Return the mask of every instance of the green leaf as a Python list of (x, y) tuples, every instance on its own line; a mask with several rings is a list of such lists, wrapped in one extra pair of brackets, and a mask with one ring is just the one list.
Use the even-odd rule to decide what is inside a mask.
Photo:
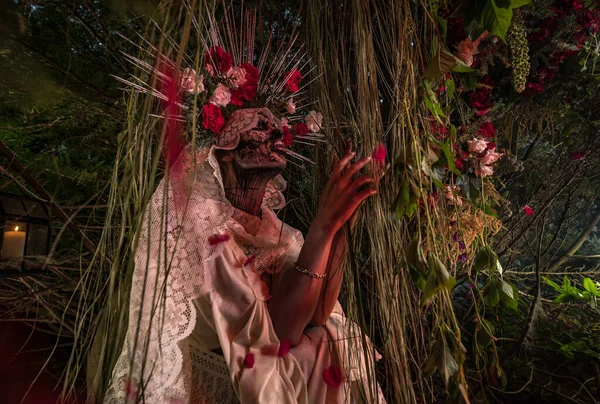
[(463, 73), (468, 73), (475, 72), (476, 70), (475, 68), (467, 67), (468, 66), (456, 65), (452, 70), (456, 72)]
[(410, 187), (408, 181), (403, 181), (403, 183), (398, 196), (396, 200), (395, 209), (396, 218), (401, 219), (405, 211), (410, 199)]
[(592, 296), (600, 297), (600, 295), (598, 292), (596, 284), (589, 278), (584, 278), (583, 281), (583, 285), (585, 290), (589, 292)]
[(448, 80), (446, 80), (445, 83), (447, 93), (448, 101), (450, 101), (453, 99), (456, 88), (456, 84), (455, 84), (454, 80), (450, 79)]
[(488, 321), (484, 319), (481, 319), (481, 323), (476, 329), (475, 334), (475, 339), (477, 344), (480, 348), (484, 348), (490, 345), (494, 337), (495, 327)]
[(502, 39), (502, 41), (506, 43), (505, 37), (513, 16), (512, 8), (508, 7), (499, 7), (497, 4), (497, 0), (488, 0), (485, 5), (481, 14), (479, 17), (479, 24), (486, 30)]
[(447, 73), (451, 71), (458, 63), (457, 58), (444, 48), (440, 48), (440, 50), (429, 62), (424, 72), (424, 77), (429, 79), (437, 77)]
[(455, 140), (456, 140), (457, 136), (457, 129), (455, 125), (451, 124), (450, 125), (450, 130), (452, 135), (452, 139)]
[(455, 163), (454, 153), (452, 152), (451, 145), (448, 143), (442, 143), (440, 145), (443, 153), (446, 158), (448, 165), (449, 170), (456, 174), (458, 177), (462, 176), (462, 173), (456, 168)]
[(485, 286), (483, 291), (484, 295), (484, 299), (485, 303), (493, 307), (497, 306), (500, 301), (500, 289), (498, 279), (493, 279)]
[(543, 276), (542, 279), (550, 286), (556, 291), (560, 293), (562, 292), (562, 290), (561, 286), (556, 283), (548, 278)]

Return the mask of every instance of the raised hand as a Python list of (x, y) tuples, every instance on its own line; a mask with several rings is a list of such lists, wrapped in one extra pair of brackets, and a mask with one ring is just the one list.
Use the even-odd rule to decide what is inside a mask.
[(366, 157), (352, 164), (351, 161), (355, 154), (349, 149), (347, 153), (340, 161), (335, 155), (331, 175), (320, 198), (317, 214), (313, 220), (313, 225), (319, 226), (326, 234), (335, 235), (340, 228), (349, 220), (354, 216), (359, 207), (365, 199), (377, 193), (376, 189), (362, 186), (375, 182), (374, 177), (367, 175), (361, 175), (355, 176), (363, 167), (371, 161), (371, 157)]

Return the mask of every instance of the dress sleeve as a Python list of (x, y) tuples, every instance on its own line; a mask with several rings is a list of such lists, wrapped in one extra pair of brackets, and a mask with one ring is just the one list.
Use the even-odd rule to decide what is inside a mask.
[[(210, 296), (210, 304), (223, 355), (229, 368), (234, 389), (241, 403), (308, 403), (306, 382), (299, 364), (293, 355), (279, 355), (280, 344), (271, 322), (267, 304), (269, 293), (259, 274), (250, 268), (242, 265), (247, 256), (232, 242), (228, 248), (214, 260), (214, 270), (216, 275), (213, 280), (214, 289)], [(253, 356), (254, 362), (252, 366), (244, 359)]]

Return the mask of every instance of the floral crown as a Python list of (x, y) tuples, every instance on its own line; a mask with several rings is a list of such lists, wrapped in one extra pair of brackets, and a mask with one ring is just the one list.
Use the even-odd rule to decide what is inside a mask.
[[(303, 76), (299, 70), (295, 68), (284, 72), (277, 77), (272, 73), (268, 77), (261, 77), (261, 71), (251, 63), (243, 62), (233, 66), (233, 56), (218, 45), (208, 48), (204, 56), (204, 65), (200, 73), (191, 68), (184, 69), (180, 81), (180, 87), (184, 92), (184, 104), (188, 112), (188, 123), (197, 122), (197, 131), (210, 136), (216, 135), (216, 146), (230, 149), (235, 148), (239, 141), (239, 131), (235, 140), (231, 137), (237, 133), (232, 129), (239, 128), (240, 132), (251, 128), (238, 125), (225, 125), (230, 120), (242, 119), (246, 114), (235, 113), (240, 110), (267, 111), (254, 125), (269, 121), (281, 132), (281, 139), (286, 152), (291, 156), (300, 157), (289, 149), (297, 139), (304, 143), (322, 140), (322, 135), (318, 133), (322, 126), (322, 115), (315, 111), (309, 111), (303, 117), (297, 113), (298, 108), (294, 102), (294, 96), (298, 94)], [(202, 108), (193, 108), (195, 102)], [(197, 116), (193, 117), (193, 111), (197, 111)]]
[[(256, 18), (255, 13), (246, 10), (243, 23), (233, 23), (233, 16), (226, 13), (223, 21), (218, 22), (213, 16), (209, 16), (209, 29), (207, 35), (201, 35), (204, 54), (200, 68), (191, 68), (195, 56), (190, 52), (184, 56), (181, 69), (173, 60), (152, 46), (140, 47), (141, 53), (156, 59), (154, 65), (132, 55), (125, 55), (147, 77), (134, 77), (131, 81), (118, 77), (114, 77), (129, 86), (135, 91), (148, 94), (162, 101), (161, 113), (150, 116), (165, 119), (169, 122), (186, 122), (188, 130), (196, 130), (200, 137), (211, 142), (222, 148), (235, 148), (238, 143), (231, 135), (237, 136), (245, 130), (255, 128), (228, 122), (237, 119), (248, 119), (248, 114), (235, 112), (243, 110), (253, 110), (260, 115), (266, 115), (271, 125), (281, 132), (282, 151), (292, 158), (312, 163), (309, 159), (291, 150), (291, 146), (296, 143), (314, 145), (319, 142), (325, 142), (323, 135), (318, 133), (324, 124), (321, 113), (306, 108), (300, 63), (302, 58), (299, 50), (293, 50), (298, 36), (291, 38), (289, 42), (276, 44), (276, 52), (271, 52), (272, 36), (257, 58), (254, 53)], [(179, 130), (178, 124), (171, 124), (172, 128)], [(234, 131), (242, 126), (242, 131)], [(227, 137), (222, 131), (227, 130)]]

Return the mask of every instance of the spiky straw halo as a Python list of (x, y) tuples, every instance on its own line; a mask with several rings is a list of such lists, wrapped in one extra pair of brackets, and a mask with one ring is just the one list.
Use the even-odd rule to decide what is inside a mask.
[[(115, 77), (120, 81), (130, 86), (132, 90), (152, 95), (162, 101), (162, 113), (150, 115), (168, 120), (171, 126), (179, 127), (178, 122), (186, 124), (188, 133), (192, 131), (205, 143), (215, 142), (220, 147), (221, 132), (230, 119), (236, 119), (235, 111), (250, 109), (268, 109), (274, 118), (271, 122), (281, 134), (278, 148), (289, 156), (301, 162), (313, 162), (290, 148), (296, 143), (314, 146), (318, 142), (325, 142), (322, 134), (318, 133), (323, 124), (321, 113), (309, 109), (305, 97), (305, 86), (301, 85), (302, 75), (301, 70), (306, 69), (307, 63), (301, 65), (304, 55), (301, 46), (295, 51), (298, 35), (293, 36), (289, 41), (274, 44), (272, 32), (260, 54), (255, 53), (255, 41), (256, 13), (248, 10), (242, 12), (243, 21), (236, 21), (230, 8), (221, 22), (211, 15), (207, 35), (199, 35), (204, 51), (198, 68), (193, 69), (192, 55), (184, 56), (181, 69), (170, 58), (157, 52), (155, 47), (143, 40), (147, 46), (140, 47), (146, 55), (155, 59), (153, 65), (137, 57), (126, 55), (128, 60), (147, 78), (133, 77), (129, 80)], [(198, 25), (193, 17), (193, 26), (198, 31)]]

